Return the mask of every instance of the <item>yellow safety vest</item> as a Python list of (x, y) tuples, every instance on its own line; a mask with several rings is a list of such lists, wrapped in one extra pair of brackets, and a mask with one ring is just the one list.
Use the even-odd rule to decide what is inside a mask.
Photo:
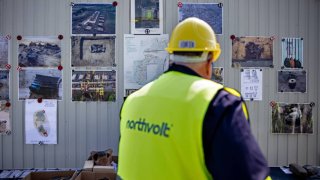
[(119, 148), (119, 165), (118, 172), (119, 176), (125, 180), (173, 179), (177, 180), (182, 179), (213, 179), (205, 166), (202, 138), (202, 132), (203, 120), (209, 104), (218, 91), (224, 87), (215, 82), (198, 77), (174, 71), (170, 71), (162, 75), (156, 80), (150, 83), (129, 96), (124, 103), (122, 109), (121, 113), (120, 132), (121, 136)]

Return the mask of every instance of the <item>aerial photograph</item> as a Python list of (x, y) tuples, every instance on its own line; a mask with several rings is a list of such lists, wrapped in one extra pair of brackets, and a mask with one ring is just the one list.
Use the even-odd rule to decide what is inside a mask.
[(72, 34), (115, 34), (116, 16), (116, 8), (111, 4), (91, 4), (87, 3), (89, 4), (74, 4), (72, 7)]

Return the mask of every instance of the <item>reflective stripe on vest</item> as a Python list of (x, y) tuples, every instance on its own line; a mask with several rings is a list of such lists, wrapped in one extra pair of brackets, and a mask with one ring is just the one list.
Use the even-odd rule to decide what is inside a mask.
[(129, 96), (126, 100), (122, 108), (121, 114), (120, 131), (121, 136), (119, 148), (119, 167), (118, 172), (121, 177), (126, 180), (135, 179), (212, 179), (205, 165), (202, 141), (202, 130), (203, 120), (209, 104), (218, 91), (224, 87), (212, 81), (178, 72), (171, 71), (162, 75), (156, 80), (150, 83)]

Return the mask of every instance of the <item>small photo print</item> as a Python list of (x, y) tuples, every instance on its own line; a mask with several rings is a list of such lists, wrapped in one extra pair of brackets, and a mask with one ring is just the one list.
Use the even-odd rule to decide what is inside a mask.
[(22, 69), (19, 73), (19, 100), (32, 99), (36, 99), (40, 98), (47, 99), (53, 99), (62, 100), (63, 93), (62, 84), (62, 72), (57, 69)]
[(289, 92), (306, 93), (307, 91), (307, 78), (306, 76), (307, 74), (305, 70), (285, 70), (281, 71), (278, 71), (278, 92)]
[(138, 90), (139, 89), (126, 89), (125, 92), (125, 97), (126, 97)]
[(196, 17), (208, 23), (212, 28), (216, 34), (221, 34), (224, 32), (222, 31), (223, 25), (223, 17), (222, 19), (223, 12), (223, 8), (222, 4), (216, 3), (188, 3), (184, 2), (180, 8), (179, 6), (179, 22), (180, 22), (190, 17)]
[(5, 68), (6, 64), (8, 64), (9, 56), (9, 47), (8, 43), (9, 43), (7, 38), (4, 36), (0, 36), (0, 68)]
[(10, 83), (9, 76), (9, 70), (0, 70), (0, 100), (8, 100), (9, 98), (9, 81)]
[(302, 69), (303, 67), (303, 38), (283, 38), (282, 41), (282, 67), (285, 68), (298, 68)]
[(62, 64), (61, 63), (61, 48), (60, 41), (57, 37), (47, 36), (42, 37), (38, 36), (30, 36), (28, 37), (23, 37), (23, 39), (19, 41), (18, 42), (18, 65), (21, 67), (57, 67)]
[(223, 84), (224, 82), (224, 76), (223, 67), (213, 67), (212, 72), (211, 81), (212, 79), (215, 83), (216, 82), (220, 84)]
[(78, 4), (73, 4), (72, 9), (72, 33), (70, 33), (74, 35), (77, 34), (115, 34), (116, 20), (116, 6), (114, 6), (110, 3), (101, 4), (77, 3)]
[(11, 125), (10, 118), (9, 107), (6, 106), (6, 101), (0, 101), (0, 135), (10, 135), (11, 133)]
[(271, 37), (236, 37), (232, 42), (232, 67), (240, 68), (241, 67), (272, 67), (273, 65), (273, 38)]
[(162, 34), (163, 30), (163, 20), (162, 15), (163, 17), (163, 0), (131, 0), (131, 34)]
[(114, 67), (115, 65), (115, 37), (113, 36), (94, 36), (96, 37), (88, 36), (72, 36), (71, 39), (72, 46), (71, 53), (71, 65), (74, 67)]
[(72, 100), (75, 101), (116, 101), (116, 71), (80, 71), (76, 71), (74, 70), (72, 74)]
[(272, 121), (271, 132), (274, 133), (282, 133), (295, 134), (299, 133), (308, 134), (313, 134), (313, 126), (312, 109), (313, 109), (311, 105), (309, 104), (295, 104), (279, 103), (275, 103), (272, 107)]

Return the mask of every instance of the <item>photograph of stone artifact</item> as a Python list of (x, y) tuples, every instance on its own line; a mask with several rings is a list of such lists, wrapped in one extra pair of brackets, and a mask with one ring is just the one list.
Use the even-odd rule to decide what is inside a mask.
[(236, 38), (232, 40), (232, 67), (273, 67), (273, 38), (271, 37), (234, 37)]
[(10, 94), (9, 87), (10, 82), (9, 75), (9, 70), (0, 70), (0, 100), (8, 100), (9, 98), (9, 92)]
[(7, 101), (0, 101), (0, 135), (10, 135), (11, 133), (11, 125), (10, 114), (9, 107), (6, 106)]
[(0, 36), (0, 68), (5, 68), (6, 64), (8, 64), (9, 56), (8, 58), (9, 54), (9, 43), (8, 39), (4, 36)]
[(283, 71), (278, 71), (278, 92), (282, 92), (280, 93), (287, 92), (293, 92), (306, 93), (307, 91), (307, 78), (306, 76), (307, 74), (305, 70), (281, 70)]
[(223, 75), (224, 77), (223, 68), (221, 67), (213, 67), (211, 80), (212, 80), (218, 83), (223, 84)]

